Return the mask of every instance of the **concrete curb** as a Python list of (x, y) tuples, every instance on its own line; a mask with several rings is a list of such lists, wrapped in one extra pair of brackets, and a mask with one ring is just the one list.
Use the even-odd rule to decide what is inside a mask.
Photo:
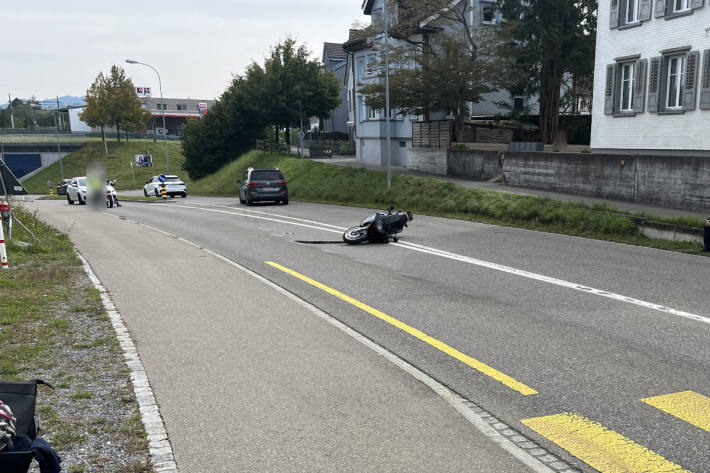
[(159, 408), (154, 396), (146, 373), (130, 334), (107, 291), (86, 260), (77, 252), (84, 268), (89, 278), (95, 287), (100, 293), (103, 305), (109, 317), (124, 355), (124, 360), (130, 371), (130, 375), (142, 420), (147, 434), (150, 460), (155, 473), (178, 473), (178, 469)]

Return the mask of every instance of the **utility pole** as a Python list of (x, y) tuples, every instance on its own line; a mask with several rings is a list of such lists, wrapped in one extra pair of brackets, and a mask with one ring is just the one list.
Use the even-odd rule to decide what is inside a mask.
[(8, 94), (9, 103), (11, 114), (11, 126), (13, 130), (15, 128), (14, 119), (14, 109), (12, 103), (11, 96), (12, 95)]
[(63, 167), (60, 142), (60, 136), (61, 116), (59, 100), (57, 95), (56, 99), (57, 105), (58, 120), (57, 118), (57, 144), (58, 152), (60, 167), (60, 171), (61, 179), (64, 180)]
[(387, 133), (386, 145), (387, 147), (387, 189), (391, 189), (391, 140), (390, 117), (390, 100), (389, 77), (389, 58), (388, 25), (388, 0), (385, 0), (383, 5), (384, 13), (384, 32), (385, 54), (385, 92), (386, 98), (385, 113), (386, 117), (385, 117)]

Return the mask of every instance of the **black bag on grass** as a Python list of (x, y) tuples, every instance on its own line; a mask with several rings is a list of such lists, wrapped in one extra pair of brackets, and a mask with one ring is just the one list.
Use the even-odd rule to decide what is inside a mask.
[[(10, 407), (16, 420), (15, 426), (17, 437), (27, 436), (34, 441), (38, 434), (38, 423), (35, 417), (37, 386), (41, 383), (54, 389), (51, 385), (41, 380), (25, 382), (13, 382), (0, 380), (0, 400)], [(34, 455), (30, 450), (26, 452), (0, 452), (0, 472), (5, 473), (27, 473)]]

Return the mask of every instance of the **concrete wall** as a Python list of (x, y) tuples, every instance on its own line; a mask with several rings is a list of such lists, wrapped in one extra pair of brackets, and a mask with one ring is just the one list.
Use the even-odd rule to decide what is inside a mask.
[(511, 185), (576, 194), (629, 201), (683, 209), (698, 210), (710, 208), (710, 159), (703, 157), (642, 156), (586, 154), (538, 153), (506, 152), (503, 170), (505, 182)]
[(439, 148), (411, 148), (407, 150), (407, 167), (413, 169), (433, 174), (442, 175), (447, 175), (448, 168), (447, 163), (447, 149)]
[(446, 158), (448, 175), (467, 178), (474, 180), (488, 180), (498, 175), (499, 167), (499, 153), (495, 151), (448, 149)]

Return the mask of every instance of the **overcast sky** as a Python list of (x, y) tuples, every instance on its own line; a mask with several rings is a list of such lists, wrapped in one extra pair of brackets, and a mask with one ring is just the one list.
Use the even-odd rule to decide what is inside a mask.
[(153, 96), (159, 96), (157, 76), (146, 66), (125, 64), (124, 59), (129, 58), (153, 65), (161, 75), (164, 97), (216, 98), (222, 93), (235, 73), (241, 73), (253, 59), (261, 64), (270, 47), (289, 34), (308, 46), (316, 56), (321, 57), (323, 42), (345, 42), (349, 27), (356, 21), (364, 21), (360, 0), (173, 0), (169, 1), (41, 0), (9, 1), (1, 0), (0, 6), (0, 102), (6, 102), (8, 93), (14, 97), (43, 99), (61, 95), (83, 95), (100, 71), (108, 72), (113, 64), (122, 65), (137, 86), (153, 87)]

